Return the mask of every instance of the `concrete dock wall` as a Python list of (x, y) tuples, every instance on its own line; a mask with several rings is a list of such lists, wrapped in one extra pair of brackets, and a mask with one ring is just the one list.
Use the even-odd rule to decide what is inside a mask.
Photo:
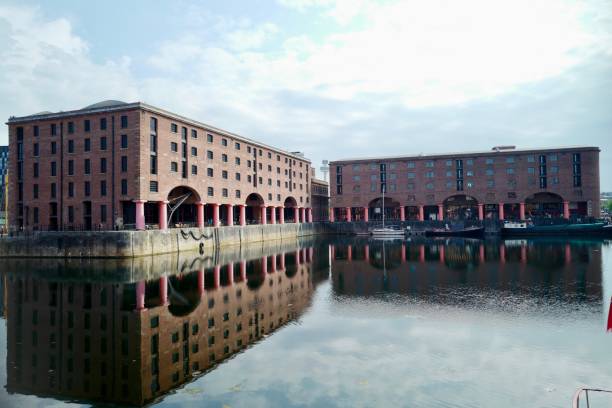
[(267, 241), (290, 240), (325, 232), (325, 228), (321, 225), (310, 223), (302, 224), (278, 224), (223, 227), (172, 229), (165, 231), (156, 230), (132, 231), (40, 232), (25, 236), (0, 237), (0, 257), (99, 258), (122, 258), (186, 252), (210, 253), (224, 247)]

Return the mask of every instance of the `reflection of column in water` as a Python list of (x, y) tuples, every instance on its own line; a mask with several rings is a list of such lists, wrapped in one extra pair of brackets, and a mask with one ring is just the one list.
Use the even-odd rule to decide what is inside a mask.
[(167, 305), (168, 303), (167, 286), (168, 288), (168, 277), (166, 276), (162, 276), (159, 281), (159, 285), (160, 297), (161, 305)]
[(246, 259), (245, 261), (244, 259), (240, 261), (240, 275), (242, 283), (247, 281), (246, 264)]
[(313, 260), (314, 251), (313, 247), (311, 247), (308, 249), (309, 261), (312, 262)]
[(284, 251), (281, 255), (280, 260), (280, 269), (284, 271), (285, 269), (286, 271), (285, 258), (285, 254)]
[(504, 243), (501, 243), (499, 247), (500, 259), (500, 263), (505, 264), (506, 260), (506, 254), (505, 250), (506, 250)]
[(198, 279), (197, 283), (198, 285), (198, 292), (201, 297), (205, 292), (205, 273), (203, 268), (202, 268), (198, 270), (197, 280)]
[(214, 268), (214, 288), (217, 289), (220, 287), (220, 269), (221, 269), (220, 265), (216, 265)]
[(527, 261), (527, 248), (526, 244), (522, 243), (521, 246), (520, 251), (521, 249), (520, 256), (520, 260), (522, 264), (525, 264)]
[(445, 246), (443, 245), (442, 244), (439, 248), (439, 260), (442, 265), (445, 261)]
[(419, 261), (420, 263), (424, 263), (425, 261), (425, 247), (423, 244), (419, 246)]
[(365, 245), (364, 250), (364, 255), (365, 261), (369, 261), (369, 245)]
[(570, 264), (572, 259), (571, 252), (571, 247), (569, 243), (566, 243), (565, 246), (565, 253), (564, 251), (565, 262), (566, 264)]
[(352, 260), (352, 246), (349, 245), (347, 248), (347, 260), (350, 261)]
[(271, 272), (276, 272), (277, 268), (277, 262), (276, 255), (272, 255), (271, 258)]
[(297, 250), (295, 252), (295, 260), (296, 266), (299, 265), (300, 265), (300, 252), (301, 251)]
[(146, 286), (145, 281), (139, 281), (136, 285), (136, 310), (141, 311), (145, 310), (145, 290)]
[(401, 261), (402, 263), (406, 262), (406, 245), (402, 243), (401, 248)]
[(234, 282), (234, 265), (235, 264), (231, 263), (227, 265), (228, 284), (230, 286), (232, 286)]
[(480, 244), (479, 247), (479, 260), (481, 263), (485, 263), (485, 249), (484, 244)]
[(261, 260), (262, 271), (262, 275), (265, 277), (266, 276), (268, 271), (267, 270), (267, 257), (262, 257)]

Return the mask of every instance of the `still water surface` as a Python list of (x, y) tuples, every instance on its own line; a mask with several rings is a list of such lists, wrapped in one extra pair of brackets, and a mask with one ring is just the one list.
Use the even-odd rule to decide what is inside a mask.
[[(3, 261), (0, 343), (0, 406), (13, 407), (110, 404), (127, 405), (261, 407), (369, 407), (373, 406), (440, 407), (568, 407), (574, 390), (580, 386), (612, 388), (612, 333), (607, 333), (612, 287), (612, 247), (608, 241), (570, 240), (526, 240), (486, 241), (457, 239), (383, 242), (341, 238), (333, 240), (307, 240), (292, 244), (274, 243), (201, 257), (168, 256), (129, 261)], [(590, 406), (610, 406), (610, 400), (593, 397)]]

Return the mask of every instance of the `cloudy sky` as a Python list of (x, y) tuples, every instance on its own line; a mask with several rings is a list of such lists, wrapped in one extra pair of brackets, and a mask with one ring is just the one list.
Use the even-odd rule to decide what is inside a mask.
[[(486, 149), (502, 144), (532, 147), (559, 145), (596, 145), (601, 147), (602, 190), (612, 190), (612, 1), (514, 0), (426, 0), (294, 0), (198, 2), (194, 1), (108, 1), (103, 2), (4, 0), (0, 6), (0, 117), (79, 108), (104, 99), (140, 100), (285, 149), (302, 151), (318, 166), (321, 160), (370, 155), (425, 153)], [(6, 125), (0, 133), (0, 144), (8, 143)]]

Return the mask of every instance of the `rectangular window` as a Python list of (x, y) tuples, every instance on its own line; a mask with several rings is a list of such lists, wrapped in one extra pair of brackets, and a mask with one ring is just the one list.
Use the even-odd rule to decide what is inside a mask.
[(225, 170), (223, 170), (222, 173), (222, 178), (224, 179), (228, 179), (228, 172)]
[[(91, 149), (91, 139), (87, 138), (85, 139), (84, 140), (84, 152), (89, 152)], [(55, 143), (54, 141), (53, 143)]]
[(121, 172), (125, 172), (124, 173), (128, 171), (128, 156), (121, 156)]
[(178, 152), (178, 144), (175, 142), (171, 142), (171, 152)]
[(157, 158), (155, 155), (151, 155), (150, 158), (150, 173), (154, 175), (157, 174)]
[(211, 134), (207, 134), (207, 142), (209, 143), (213, 143), (213, 135)]
[(100, 208), (100, 218), (101, 222), (105, 223), (107, 220), (107, 206), (105, 205), (101, 205)]
[(191, 136), (193, 139), (197, 139), (198, 136), (197, 131), (198, 130), (192, 129), (191, 132)]
[(90, 132), (91, 128), (91, 124), (90, 120), (85, 120), (84, 123), (84, 131), (86, 132)]
[(197, 156), (197, 148), (195, 147), (191, 147), (191, 156)]
[(33, 135), (36, 137), (40, 136), (39, 135), (39, 127), (35, 125), (34, 127), (33, 125)]
[(74, 207), (72, 206), (68, 206), (68, 221), (69, 223), (73, 223), (74, 221)]
[(126, 134), (122, 134), (121, 137), (121, 148), (123, 149), (127, 149), (128, 147), (128, 136)]
[(51, 154), (56, 154), (57, 152), (57, 143), (55, 142), (51, 142)]
[(150, 181), (150, 192), (158, 192), (158, 182), (156, 181)]
[(105, 137), (101, 137), (100, 140), (100, 150), (101, 150), (105, 151), (107, 148), (107, 138)]
[(67, 147), (68, 153), (74, 153), (74, 140), (68, 140), (68, 145)]
[(68, 122), (67, 127), (68, 134), (73, 134), (74, 132), (74, 123), (72, 122)]
[(107, 169), (107, 162), (106, 158), (100, 158), (100, 173), (106, 173)]
[(38, 143), (34, 143), (33, 146), (33, 156), (37, 157), (38, 155), (39, 157), (39, 145)]
[(121, 179), (121, 194), (123, 195), (127, 195), (128, 193), (128, 183), (127, 179)]
[(223, 138), (222, 141), (222, 146), (226, 146), (225, 147), (229, 144), (228, 143), (227, 139)]
[(210, 196), (214, 196), (214, 191), (213, 187), (208, 187), (207, 190), (207, 195)]
[(68, 185), (68, 196), (70, 197), (74, 197), (74, 184), (73, 182), (69, 182)]
[(227, 188), (223, 188), (222, 191), (222, 196), (224, 197), (228, 197), (228, 190)]
[(170, 168), (171, 172), (178, 172), (178, 163), (176, 162), (171, 162), (171, 164)]
[(485, 161), (485, 162), (487, 165), (491, 165), (494, 164), (494, 159), (492, 158), (487, 158)]
[(506, 173), (510, 175), (513, 174), (514, 174), (514, 168), (507, 168), (506, 171)]
[(57, 192), (56, 183), (51, 183), (51, 190), (50, 195), (52, 199), (55, 199), (57, 195)]
[(240, 150), (241, 148), (241, 147), (240, 143), (236, 142), (235, 144), (235, 148), (236, 150)]
[(213, 152), (209, 150), (207, 152), (207, 158), (210, 160), (212, 160), (214, 156), (213, 157)]
[(84, 192), (85, 196), (89, 197), (91, 193), (91, 185), (89, 181), (85, 181), (84, 184)]
[(208, 169), (207, 167), (207, 176), (209, 177), (213, 177), (213, 169), (209, 167)]
[(107, 119), (105, 118), (101, 118), (100, 121), (100, 130), (106, 130), (107, 128)]
[(39, 197), (39, 188), (38, 184), (34, 184), (33, 187), (33, 197), (34, 199), (38, 199)]
[(170, 128), (171, 132), (174, 133), (178, 133), (178, 128), (177, 124), (173, 123), (171, 123)]
[(192, 165), (191, 168), (191, 173), (192, 175), (196, 175), (198, 174), (198, 170), (196, 165)]
[(51, 124), (51, 129), (50, 131), (52, 136), (58, 135), (57, 134), (57, 125), (55, 124)]
[(33, 163), (33, 174), (34, 178), (38, 178), (39, 176), (39, 163)]
[(434, 162), (432, 161), (426, 161), (425, 163), (425, 167), (431, 168), (434, 167)]
[(128, 119), (127, 115), (122, 115), (120, 119), (121, 124), (121, 128), (127, 128), (128, 126)]
[(228, 156), (226, 154), (222, 154), (222, 161), (224, 162), (228, 162)]
[(100, 195), (102, 196), (106, 196), (107, 194), (107, 185), (105, 180), (101, 180), (103, 181), (100, 181)]
[(514, 157), (510, 156), (506, 158), (506, 163), (514, 163), (515, 159), (514, 161)]
[(235, 159), (235, 163), (236, 165), (240, 165), (241, 163), (241, 161), (239, 157), (236, 157)]
[(73, 160), (69, 160), (68, 163), (68, 175), (74, 175), (74, 162)]

